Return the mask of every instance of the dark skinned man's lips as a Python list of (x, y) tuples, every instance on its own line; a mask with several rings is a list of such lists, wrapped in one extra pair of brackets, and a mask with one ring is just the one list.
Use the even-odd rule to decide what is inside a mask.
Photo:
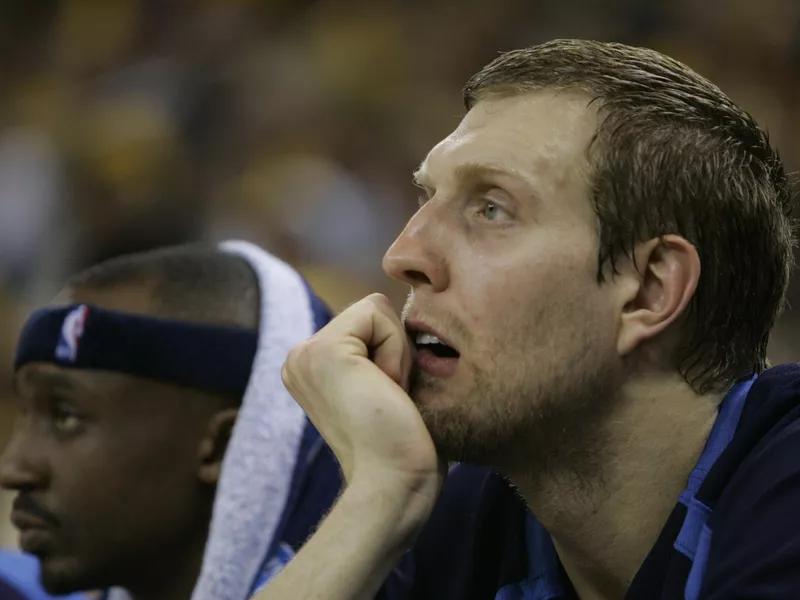
[(22, 550), (30, 554), (37, 555), (43, 554), (52, 543), (58, 527), (58, 519), (49, 511), (45, 509), (28, 495), (20, 495), (14, 501), (10, 520), (20, 533), (19, 543)]
[(11, 514), (11, 522), (20, 531), (19, 543), (20, 547), (24, 552), (35, 555), (40, 555), (45, 552), (52, 544), (56, 531), (56, 527), (36, 515), (15, 509)]
[(29, 528), (34, 527), (38, 527), (42, 528), (47, 527), (53, 528), (59, 526), (59, 520), (51, 511), (45, 508), (29, 494), (24, 493), (20, 493), (13, 502), (12, 507), (12, 515), (17, 515), (21, 523), (25, 523)]
[(17, 510), (11, 512), (11, 522), (19, 531), (37, 529), (42, 530), (51, 530), (55, 527), (50, 523), (38, 516), (28, 512)]

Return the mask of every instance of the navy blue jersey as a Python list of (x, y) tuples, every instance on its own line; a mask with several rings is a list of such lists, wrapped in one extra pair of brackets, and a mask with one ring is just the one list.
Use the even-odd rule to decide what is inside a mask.
[[(726, 398), (706, 448), (660, 535), (637, 574), (625, 599), (630, 600), (787, 600), (800, 598), (800, 363), (772, 368), (753, 381), (740, 382)], [(381, 591), (381, 600), (568, 600), (576, 597), (547, 533), (504, 479), (485, 469), (461, 465), (450, 474), (436, 508), (413, 550), (406, 555)]]

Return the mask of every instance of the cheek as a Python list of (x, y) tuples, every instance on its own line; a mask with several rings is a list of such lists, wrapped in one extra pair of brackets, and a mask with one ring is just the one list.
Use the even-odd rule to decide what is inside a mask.
[(135, 458), (130, 456), (111, 456), (104, 460), (88, 458), (80, 462), (81, 468), (64, 474), (59, 491), (64, 530), (63, 543), (66, 551), (93, 563), (101, 564), (105, 561), (119, 562), (119, 557), (158, 545), (168, 536), (187, 535), (198, 514), (197, 487), (176, 469), (166, 467), (164, 457), (140, 453)]
[[(52, 472), (58, 477), (57, 493), (63, 496), (64, 502), (70, 502), (70, 508), (83, 514), (90, 511), (105, 514), (124, 514), (124, 510), (144, 505), (156, 505), (173, 491), (187, 486), (192, 465), (187, 465), (188, 457), (174, 446), (166, 448), (161, 444), (144, 443), (136, 436), (122, 435), (110, 436), (102, 434), (88, 433), (62, 449)], [(126, 430), (121, 427), (120, 434)]]
[(112, 454), (95, 444), (87, 444), (87, 451), (74, 445), (63, 450), (53, 465), (53, 493), (59, 509), (72, 524), (81, 527), (83, 522), (108, 521), (102, 516), (119, 513), (121, 507), (128, 503), (137, 490), (135, 483), (137, 475), (119, 454)]
[(467, 277), (465, 297), (470, 306), (473, 319), (485, 317), (500, 321), (513, 320), (516, 315), (527, 313), (531, 310), (539, 312), (550, 305), (559, 304), (584, 294), (588, 277), (585, 269), (580, 269), (566, 265), (555, 257), (551, 259), (540, 253), (536, 258), (525, 257), (521, 259), (497, 264), (486, 263)]
[(605, 331), (595, 331), (599, 320), (608, 321), (608, 302), (586, 264), (577, 265), (555, 260), (551, 262), (533, 260), (522, 267), (490, 270), (474, 279), (467, 298), (471, 297), (468, 325), (476, 335), (484, 335), (498, 343), (514, 340), (530, 349), (538, 348), (553, 351), (553, 346), (566, 339), (598, 334), (605, 336)]

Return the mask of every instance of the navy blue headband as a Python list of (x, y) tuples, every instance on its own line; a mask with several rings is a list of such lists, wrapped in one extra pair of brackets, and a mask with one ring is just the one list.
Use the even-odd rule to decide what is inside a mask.
[(15, 371), (30, 361), (45, 362), (73, 368), (114, 371), (214, 391), (243, 394), (247, 386), (258, 344), (258, 333), (246, 329), (189, 323), (113, 311), (90, 305), (72, 305), (66, 307), (41, 309), (30, 317), (21, 333), (14, 364)]

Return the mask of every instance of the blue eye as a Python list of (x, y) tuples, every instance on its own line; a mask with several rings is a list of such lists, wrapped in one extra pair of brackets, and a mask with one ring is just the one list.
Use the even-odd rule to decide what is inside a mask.
[(477, 214), (489, 221), (495, 221), (502, 220), (509, 217), (509, 213), (498, 204), (493, 202), (488, 201), (484, 203), (482, 209)]

